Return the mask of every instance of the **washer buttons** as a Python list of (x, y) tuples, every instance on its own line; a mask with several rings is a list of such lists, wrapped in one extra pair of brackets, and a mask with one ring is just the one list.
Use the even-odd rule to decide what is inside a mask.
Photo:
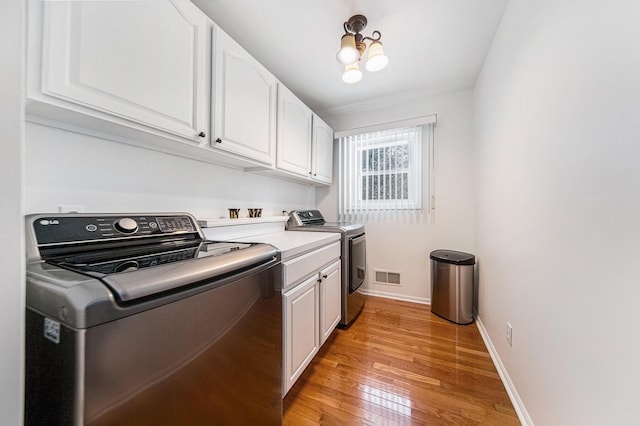
[(88, 224), (85, 229), (90, 232), (93, 232), (97, 230), (97, 226), (93, 224)]

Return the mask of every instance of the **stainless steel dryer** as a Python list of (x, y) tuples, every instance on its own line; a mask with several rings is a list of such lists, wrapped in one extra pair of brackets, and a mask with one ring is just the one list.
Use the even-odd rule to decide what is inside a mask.
[(342, 318), (339, 324), (340, 328), (347, 328), (357, 317), (364, 307), (366, 296), (359, 291), (366, 277), (366, 240), (364, 224), (326, 222), (320, 211), (316, 210), (294, 210), (289, 213), (289, 219), (287, 223), (287, 230), (298, 231), (332, 232), (341, 234), (342, 291)]

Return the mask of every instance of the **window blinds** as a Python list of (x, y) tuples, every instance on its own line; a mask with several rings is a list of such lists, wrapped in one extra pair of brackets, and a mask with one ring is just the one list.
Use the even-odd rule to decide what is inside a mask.
[(363, 221), (367, 219), (412, 218), (421, 217), (423, 209), (423, 198), (430, 199), (432, 192), (429, 188), (430, 152), (433, 121), (427, 124), (373, 131), (364, 133), (342, 132), (339, 142), (339, 219), (347, 221)]

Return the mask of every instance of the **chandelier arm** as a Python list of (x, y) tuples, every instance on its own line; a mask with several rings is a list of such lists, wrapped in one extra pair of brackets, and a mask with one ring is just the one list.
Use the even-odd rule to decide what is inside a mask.
[[(372, 41), (379, 41), (381, 38), (381, 33), (379, 31), (375, 30), (372, 34), (372, 37), (367, 38)], [(376, 36), (377, 33), (377, 38)]]
[[(372, 35), (375, 37), (363, 37), (362, 41), (379, 41), (381, 38), (381, 33), (378, 31), (374, 31), (374, 32)], [(376, 38), (375, 35), (377, 32), (378, 36)]]
[(344, 27), (345, 34), (350, 34), (351, 32), (348, 28), (348, 22), (345, 21), (343, 24), (343, 29)]

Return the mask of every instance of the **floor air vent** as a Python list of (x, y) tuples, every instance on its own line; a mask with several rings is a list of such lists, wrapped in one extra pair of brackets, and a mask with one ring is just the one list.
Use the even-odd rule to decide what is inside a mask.
[(391, 271), (375, 270), (374, 268), (374, 282), (378, 284), (394, 285), (398, 286), (401, 285), (400, 272), (396, 271)]

